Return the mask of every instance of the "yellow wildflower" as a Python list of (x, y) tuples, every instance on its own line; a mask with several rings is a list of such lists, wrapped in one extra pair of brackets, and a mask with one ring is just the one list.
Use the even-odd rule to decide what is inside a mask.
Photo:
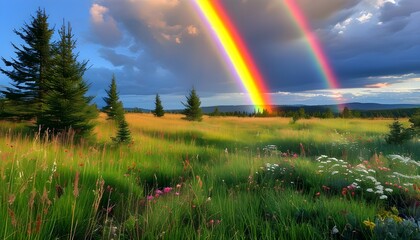
[(372, 231), (376, 225), (375, 223), (370, 221), (371, 220), (366, 220), (362, 222), (364, 223), (364, 225), (370, 229)]

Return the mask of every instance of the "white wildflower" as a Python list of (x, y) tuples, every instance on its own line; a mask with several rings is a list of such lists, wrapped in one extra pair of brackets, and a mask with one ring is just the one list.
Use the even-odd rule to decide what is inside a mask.
[(331, 231), (332, 236), (333, 235), (339, 233), (339, 231), (337, 227), (338, 226), (334, 226)]
[(382, 195), (378, 198), (382, 200), (389, 198), (385, 195)]
[(393, 189), (389, 188), (385, 188), (384, 190), (388, 192), (393, 192)]
[(411, 179), (420, 179), (420, 175), (413, 175), (415, 176), (410, 175), (406, 175), (396, 172), (393, 173), (393, 174), (398, 176), (401, 177)]
[(374, 192), (372, 188), (369, 188), (365, 190), (368, 192)]
[(336, 175), (334, 174), (340, 173), (338, 171), (334, 171), (330, 174), (332, 175)]

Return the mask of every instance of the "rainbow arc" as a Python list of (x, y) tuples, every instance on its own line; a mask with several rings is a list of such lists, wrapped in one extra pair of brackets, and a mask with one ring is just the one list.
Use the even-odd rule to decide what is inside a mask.
[[(265, 108), (271, 111), (270, 106), (273, 105), (266, 83), (252, 57), (247, 47), (223, 7), (219, 0), (195, 0), (194, 2), (199, 10), (203, 19), (207, 23), (209, 28), (213, 31), (217, 41), (223, 50), (227, 62), (231, 65), (236, 77), (248, 93), (251, 100), (254, 106), (259, 109)], [(316, 36), (313, 32), (305, 16), (297, 4), (295, 0), (284, 0), (283, 3), (306, 40), (308, 48), (312, 55), (316, 64), (326, 83), (328, 88), (333, 89), (339, 88), (339, 83), (329, 62), (327, 56), (324, 52)]]

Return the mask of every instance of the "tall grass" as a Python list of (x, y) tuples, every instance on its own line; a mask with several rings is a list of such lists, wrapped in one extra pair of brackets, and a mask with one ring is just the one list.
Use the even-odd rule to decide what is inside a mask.
[[(159, 119), (150, 114), (126, 114), (134, 143), (120, 146), (112, 144), (111, 138), (117, 133), (115, 123), (106, 120), (103, 114), (98, 120), (99, 124), (95, 131), (97, 143), (83, 142), (76, 144), (56, 137), (48, 141), (36, 133), (32, 133), (24, 123), (0, 123), (0, 217), (5, 221), (0, 227), (0, 236), (6, 239), (139, 239), (198, 239), (323, 239), (340, 236), (349, 239), (372, 238), (374, 233), (362, 224), (365, 219), (374, 219), (378, 210), (389, 207), (384, 201), (377, 201), (364, 196), (361, 191), (355, 198), (343, 197), (340, 189), (350, 184), (346, 177), (332, 179), (317, 172), (319, 163), (315, 159), (322, 154), (343, 159), (355, 166), (380, 154), (381, 166), (412, 176), (418, 175), (418, 171), (386, 159), (386, 154), (399, 154), (419, 160), (420, 155), (419, 142), (413, 141), (401, 146), (388, 146), (383, 139), (392, 120), (329, 119), (303, 119), (294, 124), (285, 118), (206, 118), (201, 122), (190, 122), (183, 120), (181, 115), (169, 114)], [(395, 197), (402, 197), (408, 201), (388, 201), (389, 206), (402, 202), (410, 203), (418, 199), (417, 191), (410, 189), (408, 193), (394, 192)], [(265, 168), (267, 163), (279, 165), (283, 170), (269, 174)], [(266, 151), (266, 145), (275, 145), (278, 150)], [(385, 173), (377, 172), (377, 179), (385, 179)], [(339, 235), (331, 235), (334, 227), (339, 231)], [(323, 187), (326, 183), (331, 190), (327, 193)]]

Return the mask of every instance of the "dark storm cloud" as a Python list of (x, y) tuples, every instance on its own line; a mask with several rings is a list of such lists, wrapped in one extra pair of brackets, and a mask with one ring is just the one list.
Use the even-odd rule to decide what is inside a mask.
[(386, 3), (382, 11), (379, 19), (383, 22), (387, 22), (392, 21), (398, 18), (403, 19), (409, 21), (410, 18), (412, 14), (418, 13), (420, 10), (420, 5), (418, 0), (400, 0), (397, 5), (390, 3)]
[[(213, 39), (209, 39), (209, 31), (198, 17), (197, 13), (190, 1), (166, 0), (147, 1), (111, 0), (101, 0), (96, 2), (96, 9), (91, 10), (93, 28), (99, 31), (104, 25), (110, 26), (108, 36), (95, 38), (95, 42), (104, 46), (100, 51), (101, 56), (116, 67), (116, 73), (121, 81), (120, 91), (124, 94), (130, 94), (179, 93), (185, 92), (193, 86), (208, 97), (215, 93), (243, 92), (242, 87), (235, 81), (229, 64), (224, 60)], [(397, 4), (376, 0), (318, 0), (297, 0), (321, 44), (343, 88), (360, 87), (381, 83), (379, 79), (371, 78), (387, 75), (419, 73), (420, 37), (420, 22), (419, 5), (417, 0), (400, 0)], [(269, 87), (273, 92), (282, 91), (302, 91), (326, 88), (327, 84), (313, 56), (296, 24), (284, 7), (282, 1), (274, 0), (255, 1), (231, 0), (222, 3), (244, 40)], [(105, 48), (114, 44), (116, 48)], [(126, 52), (117, 51), (124, 47)]]
[[(136, 81), (151, 81), (155, 89), (159, 89), (159, 93), (167, 93), (176, 90), (186, 92), (194, 85), (199, 91), (212, 92), (227, 92), (235, 90), (237, 83), (233, 82), (231, 77), (224, 67), (225, 63), (220, 61), (219, 54), (215, 48), (215, 44), (208, 40), (207, 30), (203, 29), (197, 15), (193, 12), (191, 4), (186, 1), (163, 0), (155, 1), (116, 1), (106, 0), (97, 2), (108, 10), (109, 17), (115, 20), (127, 39), (125, 44), (131, 53), (127, 55), (121, 54), (112, 49), (103, 49), (99, 51), (103, 57), (117, 67), (135, 68), (139, 71), (132, 72), (140, 74)], [(134, 90), (125, 84), (121, 91), (126, 93)], [(145, 88), (136, 88), (139, 94), (148, 92)], [(127, 74), (121, 74), (127, 77), (135, 78)], [(98, 38), (97, 43), (103, 44)], [(155, 85), (157, 81), (161, 87)]]

